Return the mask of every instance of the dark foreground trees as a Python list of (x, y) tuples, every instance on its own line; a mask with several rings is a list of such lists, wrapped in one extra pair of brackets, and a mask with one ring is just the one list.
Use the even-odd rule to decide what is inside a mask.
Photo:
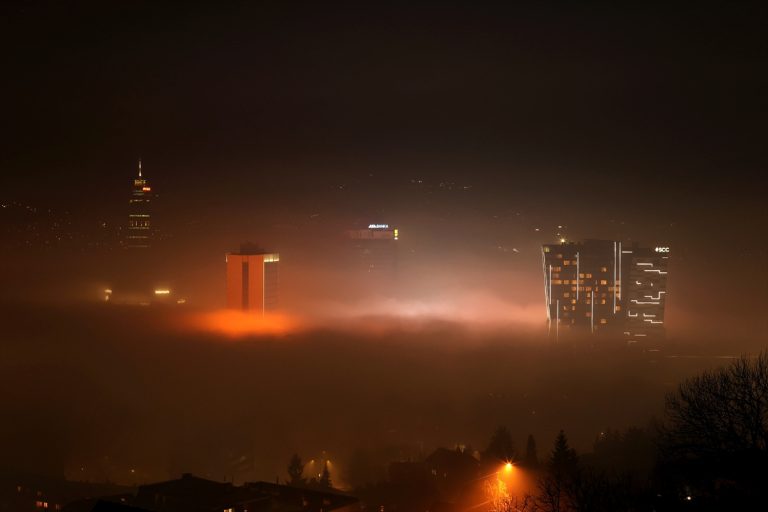
[(304, 469), (304, 465), (298, 454), (294, 454), (290, 460), (287, 470), (289, 477), (288, 484), (295, 487), (302, 487), (306, 485), (306, 480), (303, 476)]
[[(593, 455), (580, 457), (569, 445), (565, 433), (561, 430), (555, 441), (551, 455), (539, 480), (538, 494), (535, 498), (536, 511), (545, 512), (607, 512), (652, 510), (647, 476), (643, 478), (619, 460), (617, 465), (610, 461), (601, 461)], [(613, 454), (626, 453), (636, 434), (631, 430), (625, 434), (615, 433), (616, 439), (612, 446), (601, 448), (611, 456), (607, 459), (614, 459)], [(597, 447), (602, 441), (598, 440)]]
[(552, 453), (546, 466), (546, 470), (539, 483), (538, 505), (545, 511), (550, 512), (559, 512), (573, 509), (573, 487), (576, 480), (578, 469), (578, 458), (575, 450), (570, 447), (565, 433), (561, 430), (556, 438)]
[(661, 432), (662, 463), (660, 480), (674, 485), (667, 491), (691, 497), (691, 501), (698, 499), (711, 502), (745, 503), (762, 502), (768, 497), (768, 394), (768, 353), (764, 352), (754, 359), (742, 357), (728, 367), (703, 373), (682, 383), (677, 391), (666, 398), (666, 422)]
[[(447, 499), (434, 482), (446, 477), (443, 471), (430, 472), (422, 463), (406, 463), (423, 470), (412, 473), (400, 471), (401, 479), (370, 488), (379, 493), (365, 502), (373, 509), (385, 504), (388, 510), (410, 511), (431, 510), (448, 500), (458, 510), (486, 510), (494, 512), (642, 512), (740, 510), (764, 510), (768, 501), (768, 352), (755, 358), (742, 358), (725, 368), (704, 373), (680, 384), (678, 390), (667, 397), (665, 417), (661, 427), (654, 422), (647, 428), (631, 428), (621, 431), (606, 429), (597, 436), (592, 452), (579, 455), (572, 449), (564, 432), (558, 434), (548, 456), (543, 455), (537, 468), (535, 442), (529, 437), (525, 459), (515, 461), (511, 435), (505, 427), (497, 430), (479, 462), (486, 462), (479, 478), (459, 477), (454, 482), (485, 486), (487, 501), (480, 505)], [(501, 485), (496, 473), (506, 459), (514, 461), (521, 475), (527, 473), (538, 480), (538, 488), (527, 487), (522, 491)]]
[(485, 464), (492, 466), (496, 465), (501, 462), (510, 462), (516, 460), (516, 453), (510, 432), (506, 427), (500, 425), (493, 434), (486, 449), (482, 452), (482, 457)]

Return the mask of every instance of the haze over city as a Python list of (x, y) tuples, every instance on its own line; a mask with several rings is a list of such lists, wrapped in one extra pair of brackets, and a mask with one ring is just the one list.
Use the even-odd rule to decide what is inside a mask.
[[(683, 461), (729, 457), (731, 443), (679, 457), (686, 386), (743, 364), (757, 375), (753, 388), (768, 396), (760, 365), (765, 359), (768, 213), (765, 204), (765, 7), (756, 2), (658, 7), (646, 4), (435, 3), (73, 2), (14, 2), (0, 8), (5, 71), (0, 204), (0, 400), (1, 504), (8, 510), (96, 510), (191, 510), (141, 501), (177, 485), (228, 485), (209, 510), (245, 512), (272, 495), (271, 510), (337, 510), (609, 510), (714, 510), (755, 501), (762, 486), (740, 473), (693, 471)], [(768, 446), (733, 449), (733, 467), (763, 467)], [(615, 501), (587, 505), (586, 481)], [(498, 465), (498, 486), (486, 476)], [(251, 494), (234, 504), (229, 493)], [(755, 423), (768, 433), (765, 414)]]

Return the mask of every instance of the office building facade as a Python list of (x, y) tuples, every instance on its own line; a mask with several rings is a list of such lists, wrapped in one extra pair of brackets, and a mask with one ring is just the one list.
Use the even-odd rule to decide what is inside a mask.
[(557, 339), (563, 334), (574, 332), (594, 334), (609, 333), (623, 337), (630, 343), (650, 338), (657, 339), (664, 336), (664, 309), (666, 297), (666, 282), (669, 247), (641, 248), (635, 244), (627, 246), (621, 242), (604, 240), (586, 240), (582, 242), (570, 242), (563, 240), (558, 244), (547, 244), (542, 247), (542, 260), (544, 276), (546, 311), (550, 333)]
[(630, 343), (663, 337), (665, 332), (665, 312), (667, 289), (667, 280), (669, 260), (669, 247), (663, 246), (658, 246), (654, 248), (642, 248), (634, 246), (624, 250), (624, 261), (628, 262), (625, 274), (627, 279), (626, 314), (625, 328), (623, 334)]
[(386, 224), (369, 224), (367, 228), (351, 230), (347, 231), (347, 237), (351, 244), (355, 258), (355, 265), (372, 274), (394, 275), (397, 271), (398, 263), (398, 241), (400, 236), (399, 229)]
[(239, 252), (226, 254), (226, 295), (228, 308), (249, 311), (262, 315), (276, 309), (278, 304), (278, 277), (279, 254), (266, 252), (244, 243)]

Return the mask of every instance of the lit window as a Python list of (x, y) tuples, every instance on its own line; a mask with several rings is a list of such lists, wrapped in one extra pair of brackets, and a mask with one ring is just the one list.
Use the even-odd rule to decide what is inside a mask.
[(605, 299), (601, 299), (601, 303), (600, 301), (601, 304), (606, 304), (606, 300)]
[(608, 321), (604, 318), (603, 318), (601, 319), (600, 320), (600, 324), (606, 324), (607, 322)]
[(603, 279), (604, 280), (600, 280), (600, 284), (603, 285), (607, 285), (608, 283), (608, 281)]
[(563, 263), (564, 266), (568, 266), (570, 265), (570, 261), (568, 260), (564, 260)]
[(607, 272), (608, 268), (607, 270), (607, 267), (601, 267), (601, 272)]
[[(564, 292), (563, 295), (564, 298), (566, 298), (570, 297), (570, 292)], [(564, 281), (564, 284), (568, 284), (568, 282), (566, 281)]]
[(570, 284), (570, 280), (563, 280), (563, 284)]
[(560, 272), (562, 271), (562, 267), (558, 266), (557, 267), (553, 267), (553, 272)]
[(563, 259), (563, 255), (561, 254), (557, 254), (556, 257), (558, 259)]
[(553, 281), (552, 279), (552, 284), (557, 285), (563, 284), (561, 279), (555, 279)]

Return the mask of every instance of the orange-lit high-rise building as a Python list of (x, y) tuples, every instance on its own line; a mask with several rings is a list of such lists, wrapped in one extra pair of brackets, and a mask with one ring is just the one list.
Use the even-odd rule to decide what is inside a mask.
[(227, 308), (254, 312), (262, 315), (267, 312), (276, 309), (278, 300), (278, 273), (279, 253), (268, 253), (250, 244), (242, 244), (239, 252), (226, 254), (227, 272)]

